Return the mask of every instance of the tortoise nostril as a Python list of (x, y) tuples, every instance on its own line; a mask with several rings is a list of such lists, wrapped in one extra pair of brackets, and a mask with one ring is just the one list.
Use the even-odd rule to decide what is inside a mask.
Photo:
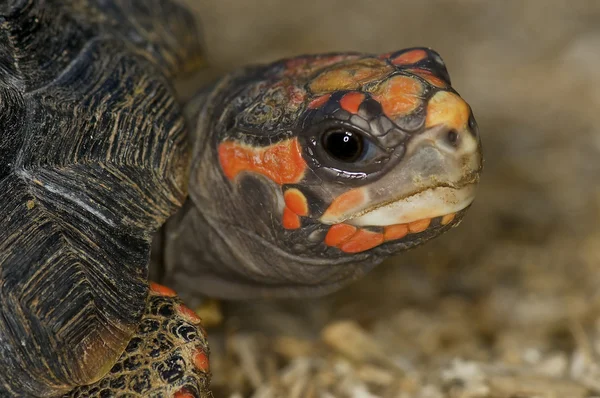
[(450, 145), (454, 147), (458, 146), (460, 137), (457, 131), (455, 130), (450, 130), (446, 135), (446, 140)]

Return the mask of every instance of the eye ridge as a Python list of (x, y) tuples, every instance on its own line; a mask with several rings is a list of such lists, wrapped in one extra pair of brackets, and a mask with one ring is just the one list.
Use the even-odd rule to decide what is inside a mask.
[(342, 128), (330, 129), (322, 135), (322, 145), (328, 155), (337, 160), (346, 163), (353, 163), (359, 160), (365, 152), (365, 139), (362, 134), (353, 131), (349, 129)]

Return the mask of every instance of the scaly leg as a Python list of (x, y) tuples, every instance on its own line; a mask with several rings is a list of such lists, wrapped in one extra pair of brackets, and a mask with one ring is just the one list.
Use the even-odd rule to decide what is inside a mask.
[(115, 397), (192, 398), (201, 397), (212, 397), (209, 391), (210, 376), (206, 335), (199, 317), (182, 303), (173, 290), (157, 284), (151, 283), (146, 309), (137, 331), (119, 360), (104, 378), (93, 384), (77, 388), (64, 397), (82, 397), (102, 398)]

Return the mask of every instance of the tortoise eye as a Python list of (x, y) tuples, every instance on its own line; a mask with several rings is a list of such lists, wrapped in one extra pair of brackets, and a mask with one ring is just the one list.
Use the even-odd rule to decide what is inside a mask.
[(361, 158), (363, 154), (365, 146), (364, 138), (360, 134), (347, 130), (330, 130), (323, 135), (322, 140), (322, 144), (327, 153), (333, 158), (339, 161), (347, 163), (351, 163), (355, 162)]

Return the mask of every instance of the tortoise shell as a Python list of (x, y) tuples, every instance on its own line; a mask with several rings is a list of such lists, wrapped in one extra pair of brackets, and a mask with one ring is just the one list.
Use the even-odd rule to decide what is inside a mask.
[(182, 7), (168, 0), (153, 1), (135, 0), (9, 0), (0, 4), (0, 204), (0, 349), (0, 394), (43, 396), (68, 391), (73, 386), (96, 381), (122, 353), (142, 315), (148, 291), (147, 276), (151, 235), (184, 200), (189, 157), (186, 128), (178, 100), (169, 82), (201, 65), (200, 41), (193, 17)]

